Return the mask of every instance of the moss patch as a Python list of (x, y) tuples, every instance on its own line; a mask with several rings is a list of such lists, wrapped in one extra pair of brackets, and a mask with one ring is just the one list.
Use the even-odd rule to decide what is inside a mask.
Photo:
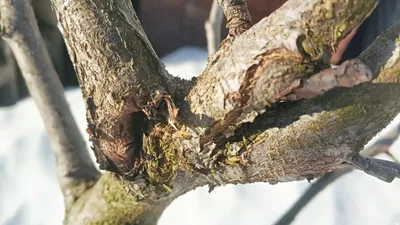
[(174, 140), (172, 134), (176, 132), (170, 125), (163, 125), (159, 124), (153, 129), (152, 133), (149, 137), (145, 137), (144, 142), (144, 159), (145, 169), (147, 173), (149, 181), (154, 183), (163, 184), (168, 186), (169, 182), (174, 176), (180, 162), (180, 157), (179, 152), (180, 146), (177, 139)]

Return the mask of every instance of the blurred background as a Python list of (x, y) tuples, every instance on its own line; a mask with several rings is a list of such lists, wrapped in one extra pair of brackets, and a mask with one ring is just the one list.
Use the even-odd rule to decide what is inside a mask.
[[(41, 117), (29, 95), (12, 54), (7, 46), (0, 39), (0, 225), (17, 225), (21, 224), (38, 225), (61, 225), (64, 213), (62, 196), (57, 183), (55, 172), (55, 163)], [(229, 185), (217, 188), (209, 194), (207, 187), (199, 188), (179, 198), (170, 205), (161, 217), (159, 224), (230, 224), (234, 225), (255, 224), (273, 224), (301, 195), (311, 185), (306, 181), (271, 185), (267, 184)], [(209, 15), (212, 0), (132, 0), (133, 4), (151, 43), (171, 74), (187, 79), (200, 74), (205, 67), (207, 56), (204, 23)], [(396, 181), (390, 184), (385, 183), (356, 170), (342, 177), (323, 191), (302, 211), (293, 224), (360, 225), (400, 225), (400, 182)], [(51, 10), (49, 0), (32, 0), (38, 23), (55, 67), (65, 88), (65, 94), (82, 134), (88, 140), (85, 130), (86, 124), (84, 105), (78, 87), (76, 76), (70, 61), (61, 35), (58, 30), (56, 18)], [(358, 30), (345, 52), (341, 60), (355, 57), (363, 50), (383, 31), (400, 18), (400, 0), (381, 0), (380, 5)], [(248, 6), (254, 23), (266, 17), (286, 1), (284, 0), (248, 0)], [(390, 149), (395, 158), (400, 159), (400, 143), (396, 142)], [(387, 130), (398, 129), (400, 118), (399, 115)], [(386, 155), (382, 154), (377, 157), (393, 160)], [(222, 37), (226, 36), (227, 32), (223, 24)]]

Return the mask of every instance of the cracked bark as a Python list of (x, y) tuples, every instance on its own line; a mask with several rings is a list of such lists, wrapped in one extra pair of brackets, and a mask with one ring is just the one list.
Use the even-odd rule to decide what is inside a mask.
[[(207, 67), (200, 77), (189, 82), (173, 77), (166, 72), (143, 32), (130, 1), (124, 0), (115, 1), (85, 0), (73, 1), (51, 0), (76, 71), (86, 103), (89, 135), (97, 158), (102, 168), (112, 172), (104, 174), (92, 189), (85, 192), (76, 202), (66, 216), (65, 224), (125, 224), (129, 223), (154, 224), (163, 210), (172, 200), (186, 192), (203, 185), (217, 186), (232, 183), (268, 182), (273, 183), (315, 178), (335, 169), (340, 164), (357, 154), (368, 140), (390, 122), (400, 110), (398, 77), (400, 65), (395, 55), (390, 59), (394, 46), (399, 47), (399, 43), (393, 40), (399, 36), (398, 24), (392, 28), (395, 35), (387, 39), (392, 45), (384, 45), (376, 43), (359, 58), (370, 67), (376, 80), (350, 89), (335, 89), (312, 99), (293, 102), (282, 102), (280, 95), (288, 90), (293, 91), (300, 80), (306, 80), (329, 66), (329, 59), (339, 42), (363, 21), (377, 4), (378, 0), (358, 1), (337, 0), (326, 3), (320, 0), (302, 1), (290, 0), (269, 17), (225, 40), (220, 50), (209, 59)], [(389, 63), (381, 73), (381, 66)]]

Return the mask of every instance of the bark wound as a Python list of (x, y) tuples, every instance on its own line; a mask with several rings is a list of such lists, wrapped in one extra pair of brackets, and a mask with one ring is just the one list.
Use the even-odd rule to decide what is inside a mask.
[(245, 73), (245, 78), (243, 83), (237, 92), (225, 95), (225, 102), (229, 102), (230, 104), (235, 106), (235, 109), (231, 111), (225, 115), (224, 119), (220, 120), (214, 122), (210, 128), (205, 131), (204, 136), (200, 140), (200, 145), (203, 150), (212, 143), (216, 143), (218, 149), (222, 143), (226, 143), (225, 139), (233, 135), (235, 128), (229, 129), (229, 126), (234, 125), (237, 119), (243, 112), (242, 107), (246, 106), (251, 97), (251, 92), (254, 85), (253, 83), (258, 79), (256, 75), (258, 67), (263, 67), (261, 59), (260, 64), (256, 64), (250, 67)]
[(147, 122), (146, 116), (142, 111), (136, 112), (131, 112), (113, 120), (98, 122), (99, 118), (96, 118), (96, 114), (95, 111), (97, 107), (95, 105), (92, 98), (87, 98), (88, 120), (88, 127), (87, 131), (93, 144), (92, 149), (94, 152), (101, 169), (113, 172), (121, 175), (127, 179), (132, 179), (136, 177), (140, 171), (141, 153), (142, 149), (144, 129), (146, 128)]

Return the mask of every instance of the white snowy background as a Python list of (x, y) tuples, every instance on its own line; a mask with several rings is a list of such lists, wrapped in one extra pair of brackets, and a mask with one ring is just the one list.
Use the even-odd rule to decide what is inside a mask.
[[(27, 98), (13, 107), (0, 108), (0, 225), (61, 225), (64, 213), (62, 196), (58, 186), (55, 174), (55, 162), (49, 145), (49, 141), (41, 118), (32, 100)], [(272, 185), (261, 183), (245, 185), (228, 185), (224, 187), (217, 188), (209, 195), (207, 187), (199, 188), (179, 198), (168, 207), (159, 221), (159, 225), (177, 225), (181, 224), (200, 225), (240, 225), (244, 224), (261, 225), (273, 224), (292, 204), (310, 184), (305, 181)], [(388, 184), (360, 172), (352, 172), (332, 184), (321, 193), (302, 211), (293, 224), (299, 225), (400, 225), (400, 180)], [(190, 78), (201, 73), (205, 65), (207, 54), (205, 50), (197, 48), (186, 47), (162, 59), (171, 73), (186, 78)], [(84, 131), (86, 126), (84, 106), (79, 89), (66, 90), (66, 96), (82, 134), (87, 140), (87, 135)], [(399, 143), (391, 148), (391, 152), (400, 157)], [(395, 120), (400, 123), (399, 115)]]

